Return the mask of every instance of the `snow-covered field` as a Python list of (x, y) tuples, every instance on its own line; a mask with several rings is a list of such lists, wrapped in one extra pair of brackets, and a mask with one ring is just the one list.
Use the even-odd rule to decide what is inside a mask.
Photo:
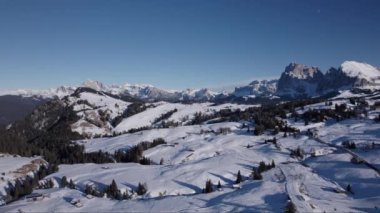
[[(305, 136), (283, 138), (277, 134), (279, 149), (272, 144), (264, 144), (264, 140), (274, 136), (253, 136), (240, 127), (241, 123), (220, 123), (205, 125), (183, 126), (166, 129), (156, 129), (110, 138), (91, 139), (77, 142), (84, 144), (87, 152), (102, 150), (111, 152), (120, 149), (126, 149), (143, 141), (151, 141), (156, 138), (164, 138), (167, 144), (157, 146), (144, 152), (145, 156), (157, 163), (163, 158), (163, 165), (143, 165), (130, 163), (61, 165), (59, 171), (47, 177), (56, 179), (58, 183), (63, 176), (73, 180), (77, 186), (78, 190), (56, 188), (38, 191), (45, 193), (50, 193), (50, 197), (41, 201), (29, 202), (21, 200), (0, 208), (4, 211), (72, 211), (80, 212), (93, 211), (135, 211), (139, 212), (176, 211), (186, 212), (191, 211), (211, 212), (230, 211), (259, 211), (282, 212), (286, 206), (289, 196), (299, 212), (359, 212), (377, 212), (380, 207), (380, 178), (376, 172), (362, 164), (354, 164), (350, 162), (351, 156)], [(136, 196), (130, 200), (117, 201), (106, 198), (86, 198), (82, 191), (88, 183), (100, 188), (108, 186), (115, 179), (120, 191), (134, 192), (139, 182), (146, 183), (149, 191), (143, 196)], [(337, 124), (349, 129), (355, 129), (371, 137), (377, 137), (380, 126), (363, 123), (352, 128), (356, 121), (348, 121)], [(270, 163), (273, 159), (277, 167), (263, 173), (263, 180), (253, 180), (251, 176), (252, 169), (262, 161)], [(331, 135), (346, 133), (343, 130), (322, 125), (320, 129), (321, 138), (334, 139)], [(208, 178), (216, 185), (220, 181), (222, 190), (207, 194), (201, 193)], [(290, 150), (298, 147), (306, 151), (306, 160), (302, 163), (289, 156)], [(237, 189), (235, 184), (236, 176), (239, 169), (245, 181)], [(84, 207), (78, 208), (69, 203), (73, 199), (80, 199)], [(314, 150), (323, 150), (322, 155), (313, 158), (309, 155)], [(218, 133), (218, 129), (228, 127), (232, 132), (225, 134)], [(353, 194), (344, 190), (349, 183), (352, 187)]]
[[(286, 119), (289, 125), (302, 131), (300, 135), (284, 137), (283, 134), (255, 136), (242, 127), (242, 122), (226, 122), (213, 124), (191, 125), (183, 125), (198, 112), (206, 114), (225, 109), (245, 109), (253, 106), (229, 104), (214, 106), (210, 103), (186, 104), (159, 102), (144, 111), (123, 119), (117, 127), (108, 126), (110, 132), (123, 132), (133, 128), (151, 126), (158, 117), (172, 110), (177, 109), (166, 121), (173, 121), (182, 124), (176, 127), (162, 129), (158, 128), (125, 134), (115, 137), (80, 140), (75, 142), (84, 146), (86, 152), (105, 151), (111, 153), (121, 149), (125, 150), (142, 142), (150, 142), (161, 137), (167, 142), (145, 151), (143, 155), (153, 161), (153, 165), (142, 165), (134, 163), (86, 164), (60, 165), (58, 172), (50, 175), (44, 179), (54, 179), (58, 184), (63, 176), (73, 180), (78, 189), (56, 188), (35, 191), (50, 195), (41, 201), (29, 202), (25, 200), (19, 200), (0, 208), (1, 212), (23, 211), (28, 212), (82, 212), (105, 211), (123, 212), (127, 211), (142, 212), (217, 212), (223, 211), (268, 212), (283, 212), (290, 200), (295, 206), (298, 212), (379, 212), (380, 204), (380, 175), (376, 170), (363, 163), (359, 164), (351, 162), (353, 155), (357, 155), (376, 167), (380, 169), (380, 124), (373, 121), (379, 110), (369, 110), (367, 118), (343, 120), (339, 122), (329, 119), (325, 122), (304, 124), (303, 120)], [(86, 185), (92, 185), (99, 189), (103, 189), (109, 186), (114, 179), (121, 192), (134, 193), (139, 183), (146, 183), (148, 188), (147, 193), (142, 196), (133, 195), (132, 199), (119, 201), (106, 198), (87, 198), (84, 192)], [(102, 104), (104, 98), (83, 96), (92, 106), (88, 109), (86, 104), (76, 109), (78, 113), (88, 113), (102, 108), (108, 110), (111, 117), (119, 116), (130, 104), (111, 99)], [(308, 110), (329, 108), (334, 109), (335, 105), (345, 103), (352, 107), (347, 99), (338, 99), (328, 106), (324, 103), (313, 104), (296, 110), (301, 114)], [(252, 171), (258, 167), (261, 161), (269, 164), (273, 161), (276, 167), (262, 173), (263, 180), (253, 180)], [(211, 180), (215, 187), (215, 191), (208, 194), (201, 193), (207, 180)], [(299, 148), (304, 152), (304, 159), (292, 158), (289, 153)], [(341, 147), (344, 141), (354, 142), (358, 147), (351, 151)], [(0, 157), (0, 165), (10, 171), (18, 166), (17, 161), (11, 168)], [(69, 203), (74, 199), (80, 199), (83, 206), (79, 208)], [(241, 184), (235, 184), (239, 170), (244, 180)], [(277, 146), (263, 141), (277, 137)], [(304, 133), (310, 129), (317, 135), (310, 137)], [(84, 121), (89, 118), (89, 114), (77, 114), (82, 116)], [(219, 181), (222, 187), (219, 191), (216, 187)], [(89, 127), (86, 132), (97, 132)], [(351, 193), (346, 189), (351, 186)], [(370, 106), (374, 103), (371, 99)], [(219, 131), (227, 129), (231, 131)]]

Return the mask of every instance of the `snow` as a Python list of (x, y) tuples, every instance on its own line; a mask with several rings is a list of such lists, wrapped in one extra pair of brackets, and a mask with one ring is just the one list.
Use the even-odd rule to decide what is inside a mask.
[[(253, 106), (245, 105), (226, 104), (215, 106), (210, 103), (185, 104), (158, 102), (151, 108), (123, 120), (113, 131), (122, 131), (147, 125), (152, 125), (154, 120), (162, 114), (176, 108), (178, 110), (166, 120), (180, 122), (182, 126), (162, 129), (157, 128), (108, 138), (102, 138), (74, 141), (85, 146), (85, 152), (107, 151), (111, 153), (120, 149), (127, 149), (141, 142), (150, 142), (157, 138), (163, 138), (167, 143), (144, 151), (143, 155), (152, 160), (153, 165), (143, 165), (132, 163), (87, 164), (59, 165), (59, 171), (48, 176), (59, 183), (63, 176), (73, 180), (79, 186), (77, 190), (57, 188), (36, 191), (43, 193), (50, 193), (50, 197), (41, 201), (31, 202), (20, 200), (0, 208), (0, 211), (11, 212), (19, 211), (36, 212), (58, 211), (67, 212), (116, 212), (125, 211), (148, 212), (223, 212), (227, 211), (264, 212), (283, 212), (289, 198), (295, 205), (298, 212), (378, 212), (380, 207), (380, 175), (373, 169), (364, 164), (351, 163), (352, 154), (356, 154), (375, 166), (379, 168), (380, 124), (367, 118), (346, 120), (339, 122), (330, 120), (305, 126), (303, 121), (286, 120), (290, 126), (300, 129), (302, 133), (296, 137), (290, 136), (283, 138), (283, 134), (255, 136), (241, 128), (242, 124), (238, 122), (230, 122), (196, 125), (184, 125), (196, 112), (209, 113), (228, 108), (232, 110), (243, 109)], [(99, 188), (107, 187), (114, 179), (121, 192), (135, 190), (139, 182), (146, 183), (149, 191), (143, 196), (135, 196), (130, 200), (117, 201), (106, 198), (86, 198), (82, 191), (87, 184), (92, 184)], [(110, 116), (115, 116), (128, 107), (128, 103), (119, 103), (117, 99), (108, 99), (98, 95), (84, 94), (79, 98), (87, 100), (96, 107), (109, 110)], [(253, 180), (251, 176), (252, 169), (257, 167), (261, 161), (269, 163), (273, 160), (277, 166), (263, 173), (263, 180)], [(303, 114), (306, 110), (315, 109), (333, 108), (335, 104), (348, 103), (348, 100), (333, 100), (333, 106), (325, 106), (325, 102), (312, 104), (296, 111)], [(223, 189), (207, 194), (200, 193), (209, 178), (215, 186), (219, 180)], [(346, 140), (355, 142), (358, 148), (351, 153), (339, 147)], [(290, 151), (299, 148), (305, 151), (304, 159), (290, 158)], [(318, 138), (312, 138), (303, 134), (309, 129), (315, 130)], [(239, 170), (245, 180), (240, 184), (235, 184), (236, 175)], [(83, 207), (78, 208), (69, 203), (74, 199), (80, 199)], [(277, 147), (263, 140), (277, 138)], [(231, 132), (222, 135), (218, 130), (222, 128), (230, 128)], [(82, 106), (84, 112), (97, 111), (92, 107)], [(352, 193), (345, 191), (348, 184), (352, 186)], [(376, 149), (365, 148), (375, 142)], [(370, 110), (369, 115), (374, 115), (379, 110)], [(112, 108), (116, 103), (120, 104), (119, 108)], [(80, 114), (92, 118), (90, 114)], [(158, 165), (162, 158), (164, 164)], [(77, 113), (82, 113), (80, 106)]]
[(204, 103), (186, 104), (174, 103), (160, 102), (155, 104), (156, 106), (148, 109), (142, 112), (132, 116), (124, 119), (117, 127), (113, 130), (118, 133), (126, 132), (131, 129), (143, 127), (147, 126), (151, 126), (157, 118), (166, 113), (175, 109), (178, 111), (166, 120), (170, 121), (179, 122), (183, 124), (183, 120), (188, 121), (192, 119), (196, 112), (200, 112), (204, 114), (211, 114), (215, 112), (219, 111), (223, 109), (228, 109), (235, 110), (239, 109), (243, 110), (250, 107), (254, 107), (258, 105), (247, 105), (227, 104), (217, 105), (215, 106), (211, 103)]
[[(69, 104), (73, 105), (73, 109), (80, 118), (77, 122), (72, 125), (72, 130), (79, 133), (79, 134), (92, 136), (96, 135), (100, 135), (111, 134), (113, 128), (110, 123), (105, 122), (100, 119), (100, 110), (104, 112), (108, 116), (110, 120), (114, 119), (115, 117), (123, 114), (123, 113), (131, 103), (105, 95), (101, 93), (97, 94), (86, 92), (82, 92), (79, 97), (69, 97)], [(89, 105), (85, 103), (79, 104), (78, 105), (78, 101), (85, 101), (89, 103)]]
[(34, 89), (27, 89), (7, 90), (0, 90), (0, 96), (8, 95), (12, 95), (26, 97), (31, 97), (50, 98), (55, 98), (53, 97), (63, 98), (63, 97), (71, 94), (75, 91), (76, 87), (61, 86), (61, 87), (49, 89), (40, 90)]
[(12, 182), (18, 178), (22, 178), (26, 175), (33, 175), (33, 169), (21, 169), (25, 166), (31, 165), (31, 168), (35, 167), (37, 170), (39, 166), (38, 162), (33, 163), (32, 161), (39, 159), (41, 159), (41, 157), (35, 157), (31, 158), (25, 157), (15, 156), (7, 154), (1, 154), (0, 152), (0, 177), (1, 175), (0, 184), (0, 204), (1, 202), (1, 197), (5, 195), (5, 189), (8, 185), (8, 182)]
[[(35, 202), (18, 201), (1, 208), (0, 211), (15, 211), (19, 209), (29, 212), (44, 211), (108, 211), (126, 211), (130, 210), (142, 212), (159, 211), (196, 211), (209, 212), (232, 211), (265, 211), (276, 212), (283, 211), (287, 203), (288, 196), (296, 206), (299, 212), (350, 212), (354, 211), (375, 212), (380, 200), (378, 179), (379, 175), (367, 166), (350, 163), (350, 154), (337, 152), (337, 150), (307, 137), (290, 137), (284, 138), (277, 136), (280, 149), (271, 144), (262, 143), (268, 136), (253, 136), (240, 127), (240, 123), (229, 122), (215, 124), (186, 126), (164, 129), (153, 129), (111, 138), (102, 138), (76, 142), (85, 144), (86, 151), (96, 151), (100, 149), (111, 152), (118, 149), (126, 149), (142, 141), (150, 141), (161, 136), (167, 143), (145, 151), (144, 155), (157, 163), (163, 158), (163, 165), (143, 165), (132, 163), (89, 164), (60, 165), (59, 172), (47, 176), (58, 181), (65, 175), (77, 184), (80, 190), (60, 189), (40, 190), (39, 192), (50, 194), (50, 198)], [(118, 201), (102, 198), (87, 199), (82, 192), (86, 184), (93, 184), (101, 188), (110, 184), (112, 180), (116, 181), (118, 187), (122, 192), (135, 190), (139, 182), (147, 182), (148, 192), (145, 196), (135, 197), (131, 200)], [(263, 180), (251, 180), (250, 175), (253, 167), (257, 167), (260, 161), (270, 163), (273, 159), (277, 167), (263, 173)], [(215, 184), (222, 182), (222, 190), (207, 194), (200, 193), (208, 178)], [(289, 151), (298, 147), (304, 149), (307, 154), (306, 159), (302, 164), (289, 156)], [(367, 124), (353, 121), (347, 123), (349, 129), (357, 130), (361, 128), (375, 132), (376, 126), (371, 129)], [(236, 174), (240, 170), (244, 180), (239, 188), (234, 187)], [(347, 184), (351, 184), (355, 194), (334, 192), (338, 189), (344, 192)], [(84, 207), (78, 208), (69, 203), (73, 199), (80, 199)], [(311, 158), (310, 153), (313, 149), (322, 151), (323, 155)], [(219, 134), (217, 129), (231, 127), (231, 133)], [(321, 134), (329, 134), (328, 129), (335, 134), (334, 130), (321, 125)], [(166, 194), (162, 198), (159, 194)]]
[(372, 81), (375, 79), (376, 79), (380, 78), (380, 70), (368, 64), (354, 61), (346, 61), (340, 66), (342, 67), (342, 71), (351, 77), (356, 77), (363, 78), (367, 80)]
[(348, 141), (353, 142), (357, 145), (357, 149), (353, 150), (352, 151), (368, 161), (368, 162), (373, 163), (376, 167), (380, 169), (380, 165), (378, 161), (379, 153), (380, 153), (379, 149), (371, 149), (372, 143), (378, 144), (375, 146), (380, 146), (380, 123), (375, 123), (370, 120), (361, 120), (351, 119), (338, 123), (334, 123), (325, 127), (320, 129), (318, 133), (321, 139), (327, 142), (337, 145), (341, 145), (343, 141)]

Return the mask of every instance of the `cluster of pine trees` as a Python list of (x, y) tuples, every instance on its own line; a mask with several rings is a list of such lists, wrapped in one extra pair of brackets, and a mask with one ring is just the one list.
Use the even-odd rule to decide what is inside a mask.
[(166, 144), (165, 140), (162, 138), (158, 138), (153, 140), (153, 142), (142, 142), (132, 147), (126, 151), (124, 150), (116, 150), (113, 156), (114, 158), (117, 162), (132, 162), (139, 163), (145, 165), (149, 165), (152, 163), (150, 159), (142, 155), (144, 151), (154, 147), (162, 144)]
[(302, 159), (304, 158), (305, 152), (302, 148), (298, 147), (296, 148), (298, 149), (292, 150), (291, 149), (290, 156), (291, 157)]
[(348, 141), (343, 141), (342, 144), (342, 146), (348, 149), (356, 149), (356, 144), (354, 142)]
[(263, 178), (261, 173), (271, 169), (274, 168), (275, 168), (275, 163), (273, 159), (272, 162), (269, 164), (267, 164), (263, 161), (260, 162), (258, 167), (256, 168), (254, 167), (252, 172), (252, 176), (254, 180), (261, 180)]
[(111, 125), (114, 127), (115, 127), (124, 119), (133, 115), (137, 114), (146, 110), (149, 106), (148, 106), (142, 102), (135, 102), (131, 104), (127, 106), (127, 108), (123, 113), (122, 115), (116, 117), (111, 121)]
[(148, 188), (146, 183), (139, 183), (136, 189), (136, 191), (132, 191), (130, 194), (126, 189), (126, 191), (122, 193), (120, 189), (119, 189), (115, 180), (112, 180), (111, 184), (102, 190), (98, 189), (93, 185), (87, 184), (84, 192), (89, 195), (92, 195), (98, 197), (104, 197), (105, 195), (109, 198), (117, 200), (128, 200), (132, 198), (134, 193), (140, 196), (141, 196), (147, 193)]
[[(55, 168), (50, 167), (43, 165), (41, 165), (37, 172), (32, 176), (26, 176), (23, 178), (17, 178), (14, 183), (10, 182), (7, 183), (8, 187), (5, 188), (6, 191), (6, 195), (4, 199), (6, 203), (8, 203), (18, 199), (23, 196), (31, 193), (32, 192), (34, 188), (39, 187), (39, 181), (48, 175), (54, 172), (56, 172)], [(50, 186), (52, 183), (47, 182)]]

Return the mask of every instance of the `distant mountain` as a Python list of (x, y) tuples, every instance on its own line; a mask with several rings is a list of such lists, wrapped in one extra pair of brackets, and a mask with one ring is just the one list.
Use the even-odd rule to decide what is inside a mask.
[(164, 101), (171, 102), (202, 102), (213, 101), (220, 102), (243, 101), (250, 99), (261, 98), (286, 97), (290, 98), (309, 97), (317, 97), (332, 92), (336, 92), (340, 90), (361, 89), (380, 89), (380, 70), (368, 64), (352, 61), (346, 61), (338, 68), (331, 68), (324, 74), (319, 68), (296, 63), (290, 63), (285, 69), (278, 80), (270, 80), (254, 81), (245, 86), (237, 87), (234, 91), (229, 93), (223, 92), (215, 92), (205, 88), (200, 89), (170, 90), (161, 89), (148, 84), (136, 85), (127, 84), (121, 85), (106, 85), (98, 81), (94, 81), (90, 80), (77, 87), (69, 87), (63, 86), (55, 89), (41, 90), (24, 90), (6, 91), (0, 92), (0, 96), (9, 95), (14, 95), (24, 97), (36, 97), (42, 99), (61, 98), (74, 93), (77, 88), (87, 88), (121, 97), (130, 97), (148, 102)]
[(320, 96), (332, 92), (336, 92), (340, 90), (360, 89), (373, 90), (380, 89), (380, 70), (368, 64), (352, 61), (346, 61), (338, 68), (331, 68), (324, 74), (316, 67), (310, 67), (300, 64), (292, 63), (286, 67), (286, 68), (278, 82), (278, 86), (276, 94), (280, 96), (286, 96), (295, 98), (298, 97), (311, 97)]
[(256, 80), (247, 85), (248, 86), (239, 87), (235, 88), (234, 92), (232, 94), (237, 97), (249, 97), (254, 98), (260, 96), (270, 96), (274, 94), (277, 90), (277, 86), (278, 80), (264, 80), (260, 81)]
[(60, 87), (52, 89), (41, 90), (27, 89), (8, 90), (0, 91), (0, 96), (10, 95), (26, 97), (35, 97), (44, 99), (59, 98), (72, 94), (75, 91), (76, 87), (62, 86), (60, 86)]
[(280, 96), (288, 96), (292, 97), (301, 96), (313, 96), (317, 95), (317, 88), (319, 84), (323, 81), (324, 76), (320, 69), (316, 67), (311, 67), (300, 64), (292, 63), (286, 67), (279, 80), (277, 89), (276, 93)]

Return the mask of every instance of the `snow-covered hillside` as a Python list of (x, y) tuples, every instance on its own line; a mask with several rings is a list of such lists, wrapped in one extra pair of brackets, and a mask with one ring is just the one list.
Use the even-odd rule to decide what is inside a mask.
[[(130, 116), (124, 116), (125, 112), (132, 103), (108, 95), (102, 92), (85, 91), (68, 97), (66, 101), (68, 106), (72, 106), (74, 111), (80, 119), (72, 125), (72, 130), (86, 137), (93, 137), (99, 135), (110, 135), (123, 133), (135, 129), (148, 127), (149, 128), (154, 128), (155, 122), (159, 121), (172, 122), (177, 124), (175, 125), (186, 125), (193, 119), (196, 114), (211, 115), (220, 111), (221, 110), (243, 110), (250, 107), (254, 107), (258, 105), (247, 105), (227, 104), (215, 105), (209, 102), (188, 104), (163, 102), (149, 103), (142, 104), (146, 109)], [(159, 118), (168, 112), (172, 112), (167, 118), (161, 119)], [(120, 120), (116, 125), (113, 121), (119, 116)]]
[[(285, 212), (380, 212), (380, 92), (372, 90), (341, 90), (341, 85), (334, 87), (339, 94), (331, 98), (306, 99), (254, 105), (206, 101), (186, 101), (182, 102), (156, 101), (153, 97), (180, 97), (186, 100), (204, 97), (208, 99), (218, 95), (206, 89), (189, 90), (184, 93), (161, 90), (149, 85), (108, 86), (96, 81), (89, 81), (69, 95), (36, 109), (26, 121), (3, 129), (3, 134), (19, 144), (36, 148), (27, 152), (31, 156), (38, 153), (59, 163), (59, 171), (50, 174), (41, 181), (51, 183), (48, 189), (33, 189), (42, 199), (18, 199), (0, 207), (0, 212), (94, 212), (195, 212)], [(330, 86), (320, 87), (321, 80), (329, 78), (329, 83), (345, 75), (344, 83), (355, 84), (359, 78), (376, 84), (377, 78), (368, 73), (373, 71), (371, 67), (355, 62), (345, 62), (340, 69), (332, 69), (324, 76), (318, 68), (295, 64), (289, 65), (280, 86), (291, 94), (325, 94)], [(47, 163), (38, 157), (27, 158), (4, 154), (0, 156), (0, 195), (11, 194), (4, 190), (15, 178), (33, 174), (39, 163)], [(276, 81), (268, 82), (255, 82), (240, 91), (242, 100), (256, 92), (271, 93), (266, 86), (273, 88)], [(53, 158), (54, 154), (64, 157), (65, 161)], [(23, 139), (28, 139), (29, 134), (34, 137), (23, 144)], [(134, 97), (145, 97), (146, 102)], [(56, 137), (62, 136), (62, 140), (52, 140)], [(41, 135), (50, 136), (40, 140)], [(0, 143), (4, 147), (10, 144)]]
[(27, 176), (33, 177), (37, 172), (41, 165), (47, 165), (47, 162), (40, 157), (36, 157), (30, 158), (10, 155), (8, 154), (0, 154), (0, 172), (1, 176), (0, 181), (0, 206), (5, 203), (6, 198), (5, 197), (7, 193), (5, 192), (9, 189), (10, 185), (14, 186), (17, 179), (23, 179)]
[(354, 78), (356, 77), (363, 78), (369, 81), (378, 80), (379, 80), (380, 76), (380, 70), (366, 63), (361, 63), (354, 61), (345, 61), (341, 66), (343, 72), (347, 74), (349, 76)]
[[(126, 149), (142, 141), (151, 141), (159, 136), (168, 143), (145, 151), (144, 155), (158, 163), (162, 159), (162, 165), (142, 165), (131, 163), (61, 165), (59, 172), (51, 175), (46, 179), (54, 178), (58, 183), (63, 176), (73, 180), (79, 190), (61, 189), (40, 190), (41, 193), (49, 193), (50, 197), (38, 202), (19, 201), (1, 208), (5, 211), (14, 211), (18, 209), (25, 211), (94, 211), (126, 211), (130, 210), (146, 212), (157, 211), (269, 211), (277, 212), (283, 211), (288, 203), (287, 199), (288, 195), (299, 212), (348, 212), (353, 211), (376, 212), (380, 201), (380, 193), (379, 174), (364, 165), (352, 164), (350, 154), (339, 152), (335, 149), (305, 136), (296, 138), (290, 137), (284, 138), (277, 136), (279, 147), (262, 142), (269, 136), (253, 136), (242, 129), (240, 123), (221, 123), (217, 124), (188, 126), (165, 129), (148, 130), (107, 139), (97, 139), (77, 142), (85, 145), (87, 151), (94, 151), (98, 149), (111, 152), (118, 149)], [(130, 193), (135, 190), (140, 182), (147, 183), (148, 193), (143, 196), (138, 196), (126, 201), (116, 201), (105, 198), (86, 198), (82, 193), (87, 184), (102, 188), (110, 184), (114, 179), (119, 189)], [(261, 161), (271, 164), (272, 160), (277, 164), (275, 168), (263, 173), (263, 180), (251, 180), (252, 168), (257, 168)], [(214, 184), (221, 183), (222, 189), (206, 195), (200, 192), (209, 178)], [(306, 160), (301, 163), (289, 155), (290, 151), (300, 146), (306, 152)], [(73, 199), (80, 199), (84, 207), (78, 208), (69, 203)], [(236, 175), (240, 169), (244, 181), (240, 184), (235, 185)], [(321, 133), (336, 135), (338, 130), (330, 131), (322, 126)], [(232, 132), (223, 134), (219, 132), (220, 128), (230, 128)], [(316, 150), (325, 150), (316, 157), (311, 157), (311, 153)], [(347, 184), (351, 184), (354, 194), (345, 191)], [(371, 131), (380, 130), (380, 125), (371, 126)], [(371, 138), (379, 137), (376, 133)]]

